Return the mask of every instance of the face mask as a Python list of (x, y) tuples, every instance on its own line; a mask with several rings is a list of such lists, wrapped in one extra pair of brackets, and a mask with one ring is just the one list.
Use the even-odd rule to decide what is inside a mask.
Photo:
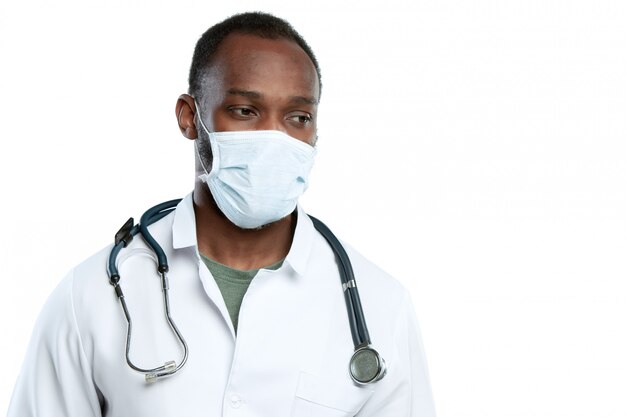
[(281, 219), (293, 212), (299, 198), (308, 186), (308, 179), (316, 152), (315, 148), (280, 131), (243, 131), (209, 132), (199, 116), (201, 126), (209, 137), (213, 158), (210, 173), (206, 168), (198, 154), (204, 173), (198, 177), (207, 184), (218, 207), (233, 224), (245, 229), (253, 229)]

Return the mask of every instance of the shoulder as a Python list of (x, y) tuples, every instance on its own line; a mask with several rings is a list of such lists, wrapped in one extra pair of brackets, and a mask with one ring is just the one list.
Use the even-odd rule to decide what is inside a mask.
[[(354, 278), (357, 284), (359, 294), (364, 303), (378, 306), (384, 310), (387, 318), (391, 317), (408, 296), (408, 292), (401, 282), (392, 276), (362, 254), (349, 243), (343, 240), (341, 236), (335, 236), (331, 229), (331, 234), (337, 238), (347, 254), (354, 273)], [(329, 243), (323, 235), (322, 230), (328, 228), (321, 221), (322, 231), (315, 226), (312, 220), (303, 222), (307, 229), (316, 231), (311, 237), (314, 242), (314, 255), (320, 259), (336, 258)]]
[(359, 286), (359, 292), (363, 293), (367, 291), (375, 293), (379, 296), (387, 297), (390, 301), (400, 303), (408, 296), (408, 292), (404, 285), (397, 279), (368, 259), (348, 243), (341, 240), (342, 244), (346, 250), (354, 270), (355, 278)]
[[(105, 286), (110, 286), (108, 274), (108, 265), (113, 245), (111, 243), (81, 262), (72, 269), (71, 273), (74, 282), (73, 286), (75, 292), (80, 293), (94, 289), (100, 290)], [(138, 233), (132, 240), (127, 247), (123, 248), (118, 255), (113, 261), (118, 268), (122, 268), (127, 260), (138, 253), (146, 255), (151, 250), (143, 238)], [(169, 215), (149, 227), (149, 231), (155, 238), (158, 243), (167, 251), (171, 249), (172, 233), (171, 225), (173, 216)]]
[[(79, 328), (84, 329), (88, 323), (96, 322), (107, 314), (116, 314), (119, 308), (114, 289), (109, 280), (108, 265), (113, 244), (111, 243), (81, 262), (72, 269), (68, 275), (70, 295), (78, 322)], [(140, 235), (136, 235), (127, 247), (123, 248), (114, 261), (120, 273), (125, 287), (137, 280), (137, 273), (144, 275), (152, 271), (156, 271), (156, 257)], [(172, 216), (170, 215), (151, 225), (149, 229), (157, 241), (166, 251), (171, 250), (172, 233), (171, 228)]]

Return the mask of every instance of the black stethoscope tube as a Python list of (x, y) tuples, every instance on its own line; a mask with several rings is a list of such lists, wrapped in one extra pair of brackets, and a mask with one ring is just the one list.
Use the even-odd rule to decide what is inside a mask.
[(344, 290), (348, 315), (355, 349), (361, 346), (365, 346), (371, 343), (362, 308), (351, 263), (347, 254), (343, 246), (336, 237), (325, 224), (316, 218), (309, 215), (315, 228), (325, 239), (331, 247), (337, 259), (340, 275)]
[(148, 226), (157, 221), (174, 210), (177, 205), (182, 199), (176, 199), (164, 202), (153, 207), (146, 211), (142, 216), (140, 220), (140, 230), (143, 237), (156, 254), (158, 261), (158, 269), (161, 273), (165, 272), (169, 269), (166, 256), (160, 245), (158, 243), (148, 231)]

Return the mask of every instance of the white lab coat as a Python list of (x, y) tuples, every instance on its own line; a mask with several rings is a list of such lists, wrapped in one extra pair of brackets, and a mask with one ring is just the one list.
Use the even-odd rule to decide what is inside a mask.
[[(38, 320), (9, 408), (8, 417), (132, 417), (199, 416), (318, 417), (430, 417), (435, 415), (422, 343), (409, 294), (400, 284), (348, 246), (373, 346), (381, 353), (389, 368), (383, 381), (363, 387), (353, 383), (347, 370), (353, 347), (340, 280), (333, 252), (300, 208), (292, 247), (281, 268), (275, 271), (263, 270), (254, 278), (242, 303), (237, 337), (218, 286), (198, 255), (192, 199), (189, 194), (173, 213), (149, 228), (169, 258), (170, 301), (172, 317), (189, 345), (189, 362), (174, 376), (149, 384), (126, 364), (124, 356), (126, 323), (120, 304), (108, 279), (105, 267), (110, 248), (106, 248), (73, 269), (49, 298)], [(166, 323), (155, 259), (141, 238), (136, 238), (118, 257), (121, 281), (133, 322), (131, 358), (139, 367), (151, 368), (182, 357), (181, 349)]]

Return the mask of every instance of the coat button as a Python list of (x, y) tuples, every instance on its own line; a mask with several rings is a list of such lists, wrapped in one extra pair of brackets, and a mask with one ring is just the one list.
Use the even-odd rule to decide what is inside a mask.
[(232, 394), (230, 398), (230, 404), (232, 408), (236, 408), (234, 409), (240, 408), (243, 403), (243, 399), (239, 396), (236, 394)]

